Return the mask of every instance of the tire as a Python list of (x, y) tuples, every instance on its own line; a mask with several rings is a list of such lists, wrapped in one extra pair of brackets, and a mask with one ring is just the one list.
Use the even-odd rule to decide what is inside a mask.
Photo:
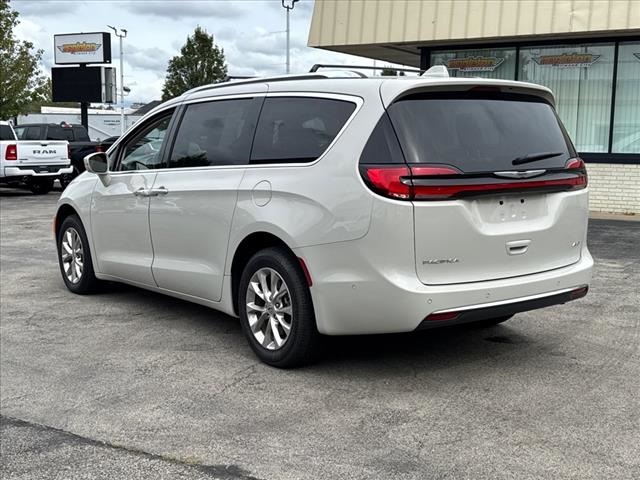
[(68, 174), (64, 174), (59, 177), (59, 181), (61, 186), (63, 190), (70, 184), (72, 180), (78, 176), (80, 172), (78, 170), (75, 166), (73, 166), (73, 170), (72, 172)]
[(36, 179), (38, 180), (33, 180), (29, 182), (29, 188), (33, 194), (39, 195), (43, 195), (49, 193), (53, 189), (54, 179)]
[(474, 326), (481, 328), (486, 328), (494, 326), (504, 322), (508, 320), (513, 317), (513, 315), (509, 315), (507, 316), (481, 320), (473, 323)]
[[(289, 368), (300, 366), (311, 362), (315, 357), (319, 349), (320, 335), (317, 330), (311, 296), (306, 278), (296, 258), (284, 249), (278, 248), (267, 248), (256, 253), (247, 263), (240, 278), (237, 299), (237, 306), (243, 331), (253, 351), (261, 361), (274, 367)], [(270, 297), (272, 301), (265, 301), (264, 296)], [(259, 278), (264, 278), (264, 284)]]
[(82, 223), (77, 215), (70, 215), (64, 219), (60, 227), (57, 239), (57, 246), (59, 265), (63, 280), (66, 286), (71, 292), (82, 295), (97, 291), (100, 282), (95, 276), (91, 258), (91, 253), (89, 247), (89, 243)]

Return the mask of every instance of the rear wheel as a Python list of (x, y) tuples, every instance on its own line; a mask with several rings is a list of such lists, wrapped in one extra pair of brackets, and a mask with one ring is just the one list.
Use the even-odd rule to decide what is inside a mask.
[(49, 178), (42, 179), (41, 178), (39, 179), (30, 180), (28, 184), (29, 188), (31, 192), (37, 195), (46, 194), (50, 192), (53, 188), (54, 179)]
[(257, 253), (249, 260), (243, 271), (239, 285), (237, 303), (243, 331), (251, 347), (260, 360), (275, 367), (288, 368), (302, 365), (311, 361), (317, 353), (320, 336), (317, 330), (311, 296), (306, 279), (296, 258), (283, 249), (277, 248), (268, 248)]
[(57, 240), (59, 264), (62, 276), (66, 286), (72, 292), (78, 294), (86, 294), (96, 290), (99, 284), (99, 280), (95, 276), (90, 253), (88, 240), (82, 223), (77, 215), (71, 215), (64, 219), (60, 228)]
[(74, 165), (73, 167), (73, 171), (70, 173), (61, 175), (59, 178), (60, 183), (63, 190), (70, 184), (72, 180), (80, 174), (78, 170)]

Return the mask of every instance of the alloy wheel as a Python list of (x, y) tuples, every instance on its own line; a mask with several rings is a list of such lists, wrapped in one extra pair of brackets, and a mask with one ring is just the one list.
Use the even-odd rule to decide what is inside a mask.
[(70, 227), (63, 233), (61, 244), (61, 256), (64, 273), (68, 281), (73, 284), (77, 284), (81, 280), (84, 269), (84, 255), (82, 241), (79, 234), (75, 228)]
[(261, 268), (253, 274), (248, 285), (246, 295), (246, 311), (250, 329), (258, 343), (268, 350), (277, 350), (283, 347), (290, 337), (293, 318), (291, 295), (289, 289), (281, 275), (272, 268)]

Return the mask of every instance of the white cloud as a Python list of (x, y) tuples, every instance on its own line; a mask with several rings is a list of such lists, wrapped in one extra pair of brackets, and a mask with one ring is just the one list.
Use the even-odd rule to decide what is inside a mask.
[[(124, 43), (125, 81), (132, 89), (128, 101), (148, 101), (159, 98), (169, 60), (176, 55), (196, 26), (200, 26), (212, 34), (217, 45), (224, 49), (230, 75), (277, 75), (285, 73), (285, 13), (280, 0), (163, 0), (83, 0), (53, 1), (13, 0), (10, 5), (19, 12), (21, 23), (15, 32), (18, 37), (33, 42), (36, 47), (44, 50), (43, 63), (47, 71), (53, 63), (53, 35), (59, 33), (110, 31), (106, 24), (129, 30)], [(291, 25), (291, 57), (292, 73), (307, 72), (314, 63), (361, 64), (372, 65), (371, 60), (306, 47), (314, 0), (300, 0), (290, 13)], [(113, 66), (119, 68), (117, 38), (112, 35)]]

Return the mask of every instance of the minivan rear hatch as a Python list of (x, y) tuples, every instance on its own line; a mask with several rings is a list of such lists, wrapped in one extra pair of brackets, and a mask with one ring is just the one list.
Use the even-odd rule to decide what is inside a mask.
[(479, 87), (464, 91), (414, 93), (396, 100), (388, 108), (388, 117), (399, 142), (407, 173), (400, 171), (399, 184), (409, 188), (406, 198), (413, 202), (416, 270), (422, 283), (435, 285), (483, 281), (531, 274), (565, 266), (578, 262), (587, 224), (586, 172), (552, 106), (541, 96), (500, 92), (498, 88)]

